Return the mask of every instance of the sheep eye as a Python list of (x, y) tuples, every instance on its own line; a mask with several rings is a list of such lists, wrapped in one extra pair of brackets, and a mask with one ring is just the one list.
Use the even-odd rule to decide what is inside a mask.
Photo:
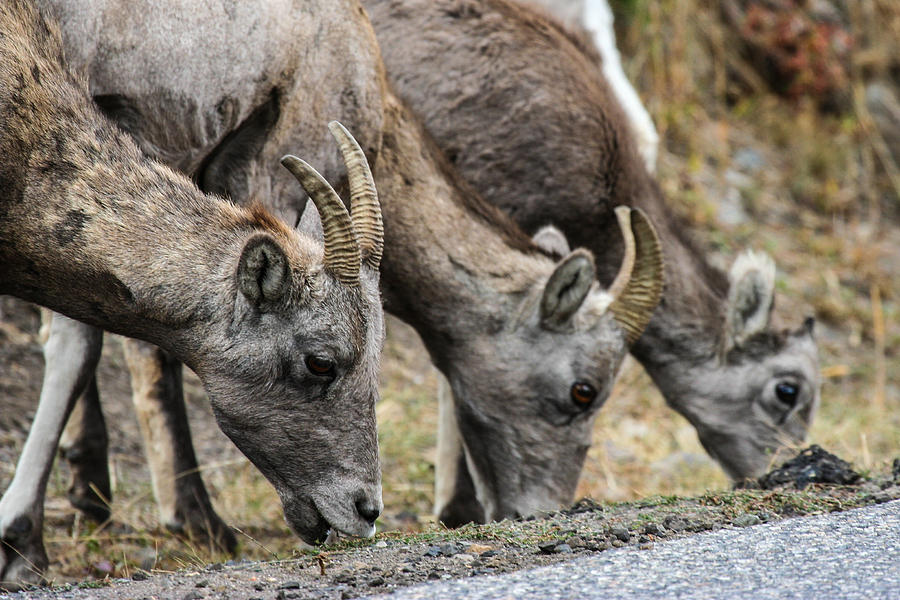
[(796, 405), (799, 394), (799, 386), (793, 383), (787, 382), (778, 382), (775, 387), (775, 393), (778, 400), (787, 406), (792, 408)]
[(570, 392), (571, 399), (577, 406), (586, 407), (591, 404), (597, 395), (597, 390), (591, 385), (585, 382), (577, 382), (572, 385)]
[(334, 372), (334, 363), (329, 359), (312, 355), (308, 355), (306, 359), (305, 363), (308, 370), (313, 374), (319, 376), (332, 376)]

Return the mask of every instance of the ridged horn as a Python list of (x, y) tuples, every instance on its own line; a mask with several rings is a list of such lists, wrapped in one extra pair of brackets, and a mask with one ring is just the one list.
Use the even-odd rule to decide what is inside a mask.
[(359, 284), (360, 260), (360, 248), (355, 236), (350, 216), (338, 195), (326, 180), (310, 165), (296, 156), (288, 155), (281, 158), (281, 163), (294, 175), (315, 205), (319, 213), (323, 228), (324, 244), (324, 267), (343, 284), (354, 286)]
[(381, 210), (373, 177), (368, 162), (360, 145), (345, 127), (337, 121), (331, 121), (328, 126), (338, 143), (347, 169), (350, 189), (350, 214), (360, 246), (362, 259), (374, 269), (378, 269), (382, 255), (384, 234)]
[(625, 331), (628, 346), (633, 345), (642, 334), (661, 298), (664, 284), (664, 265), (661, 247), (657, 233), (643, 210), (620, 206), (615, 211), (623, 236), (625, 247), (625, 254), (621, 268), (609, 290), (614, 299), (609, 309)]

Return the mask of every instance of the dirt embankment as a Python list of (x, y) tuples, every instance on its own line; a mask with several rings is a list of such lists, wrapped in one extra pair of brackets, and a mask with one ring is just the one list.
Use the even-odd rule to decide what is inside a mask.
[(352, 598), (380, 593), (426, 581), (502, 573), (566, 560), (572, 557), (633, 546), (645, 549), (667, 540), (723, 528), (741, 528), (792, 517), (844, 510), (900, 498), (900, 459), (894, 462), (892, 472), (866, 479), (851, 469), (849, 464), (815, 445), (756, 481), (746, 483), (744, 489), (706, 494), (695, 498), (655, 497), (636, 502), (600, 504), (585, 498), (570, 509), (542, 517), (448, 530), (435, 528), (418, 534), (383, 533), (370, 540), (349, 540), (330, 547), (305, 551), (292, 559), (272, 562), (231, 561), (179, 572), (135, 571), (126, 577), (12, 594), (10, 598), (181, 598), (185, 600), (226, 597), (231, 599)]

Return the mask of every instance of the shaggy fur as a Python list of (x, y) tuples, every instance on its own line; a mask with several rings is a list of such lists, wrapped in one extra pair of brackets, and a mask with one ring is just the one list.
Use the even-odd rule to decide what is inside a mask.
[[(603, 76), (597, 53), (586, 45), (584, 37), (510, 0), (366, 0), (391, 82), (418, 115), (463, 176), (491, 202), (505, 210), (529, 233), (553, 223), (575, 244), (594, 250), (600, 281), (610, 283), (621, 260), (622, 245), (615, 227), (614, 208), (622, 204), (644, 208), (658, 228), (666, 258), (666, 292), (646, 331), (632, 350), (662, 391), (668, 403), (695, 424), (703, 443), (734, 479), (758, 475), (765, 469), (773, 453), (804, 438), (818, 402), (819, 376), (815, 345), (807, 326), (785, 335), (769, 325), (772, 288), (738, 280), (731, 289), (726, 274), (713, 266), (690, 239), (689, 229), (676, 217), (636, 151), (625, 118)], [(753, 344), (753, 360), (740, 357), (743, 347), (767, 331), (770, 342), (768, 354), (760, 357), (758, 344)], [(788, 380), (800, 389), (794, 401), (788, 404), (775, 398), (777, 384)]]

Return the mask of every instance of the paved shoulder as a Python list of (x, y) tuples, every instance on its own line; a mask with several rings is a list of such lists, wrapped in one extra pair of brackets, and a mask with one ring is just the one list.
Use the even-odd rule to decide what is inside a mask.
[(621, 598), (742, 598), (765, 599), (822, 598), (846, 599), (900, 598), (900, 500), (882, 505), (819, 516), (792, 519), (741, 529), (724, 530), (657, 544), (650, 550), (623, 549), (547, 567), (498, 576), (481, 577), (423, 585), (399, 590), (387, 597), (398, 600), (445, 598), (490, 599), (543, 599), (596, 598), (606, 600)]

